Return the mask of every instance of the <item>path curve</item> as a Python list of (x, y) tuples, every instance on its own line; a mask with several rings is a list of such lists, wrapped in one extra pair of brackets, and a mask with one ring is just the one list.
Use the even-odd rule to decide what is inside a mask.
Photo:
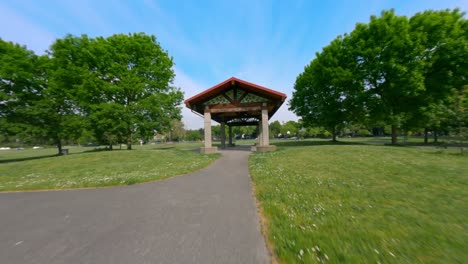
[(250, 152), (242, 151), (222, 151), (222, 156), (207, 168), (191, 174), (162, 181), (123, 187), (45, 192), (0, 193), (0, 263), (191, 263), (266, 263), (270, 260), (260, 229), (258, 217), (249, 176), (247, 160)]

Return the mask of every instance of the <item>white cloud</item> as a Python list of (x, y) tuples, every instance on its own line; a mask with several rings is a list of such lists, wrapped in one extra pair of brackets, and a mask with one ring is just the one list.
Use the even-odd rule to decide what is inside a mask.
[[(175, 86), (179, 87), (184, 93), (184, 99), (187, 99), (203, 91), (209, 87), (191, 78), (178, 68), (174, 67), (175, 72), (176, 76), (174, 82)], [(182, 120), (184, 124), (186, 129), (197, 129), (203, 127), (203, 118), (198, 115), (194, 113), (183, 104), (182, 107), (182, 116), (183, 116)]]
[(205, 90), (205, 89), (209, 88), (208, 86), (196, 80), (195, 80), (186, 74), (180, 69), (178, 67), (174, 67), (174, 69), (176, 76), (174, 80), (174, 84), (178, 87), (179, 87), (184, 91), (184, 95), (186, 99)]

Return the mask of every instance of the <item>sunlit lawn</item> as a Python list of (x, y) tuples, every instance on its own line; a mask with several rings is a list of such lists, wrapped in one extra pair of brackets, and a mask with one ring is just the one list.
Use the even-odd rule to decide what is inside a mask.
[(26, 190), (55, 189), (87, 187), (95, 187), (133, 184), (143, 182), (163, 179), (192, 172), (207, 166), (212, 161), (220, 155), (202, 155), (194, 151), (189, 150), (200, 146), (199, 142), (194, 144), (165, 144), (136, 146), (130, 151), (123, 150), (105, 151), (93, 148), (69, 148), (71, 154), (64, 156), (55, 156), (57, 150), (52, 148), (16, 150), (0, 150), (0, 191)]
[(251, 155), (249, 163), (252, 177), (256, 187), (256, 194), (267, 220), (268, 239), (280, 261), (286, 263), (304, 262), (309, 263), (323, 262), (332, 263), (468, 263), (468, 155), (459, 156), (456, 149), (447, 149), (364, 145), (347, 142), (330, 145), (325, 140), (300, 142), (276, 142), (280, 146), (277, 152)]

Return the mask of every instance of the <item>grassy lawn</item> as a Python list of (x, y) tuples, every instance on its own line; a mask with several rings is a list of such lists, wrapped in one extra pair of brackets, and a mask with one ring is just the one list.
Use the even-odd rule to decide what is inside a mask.
[(266, 218), (268, 239), (280, 261), (286, 263), (306, 262), (313, 263), (468, 263), (468, 162), (468, 155), (462, 156), (455, 154), (458, 150), (444, 150), (433, 148), (395, 147), (347, 142), (332, 145), (324, 141), (306, 141), (302, 142), (278, 142), (279, 148), (277, 152), (251, 155), (249, 163), (252, 177), (256, 187), (256, 194)]
[(54, 156), (56, 149), (48, 148), (43, 149), (7, 150), (0, 151), (0, 191), (55, 189), (125, 185), (163, 179), (192, 172), (207, 166), (212, 161), (217, 158), (220, 154), (208, 155), (202, 155), (193, 151), (183, 150), (199, 147), (199, 144), (178, 144), (170, 145), (162, 144), (158, 145), (137, 146), (131, 151), (122, 150), (106, 151), (100, 151), (93, 148), (70, 148), (70, 154), (65, 156)]

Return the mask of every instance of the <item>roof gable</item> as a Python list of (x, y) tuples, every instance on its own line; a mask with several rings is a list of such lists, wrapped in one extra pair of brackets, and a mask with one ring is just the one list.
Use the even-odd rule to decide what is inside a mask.
[(186, 106), (192, 110), (203, 115), (206, 108), (212, 110), (212, 119), (219, 122), (227, 122), (241, 118), (258, 118), (260, 114), (262, 107), (267, 107), (269, 118), (276, 112), (286, 99), (286, 95), (268, 88), (232, 77), (196, 95), (191, 97), (185, 101)]
[(260, 96), (262, 95), (265, 97), (283, 101), (284, 102), (287, 96), (283, 93), (278, 92), (268, 88), (261, 86), (239, 79), (235, 77), (232, 77), (204, 91), (185, 100), (185, 104), (187, 105), (191, 103), (198, 103), (208, 100), (212, 98), (216, 95), (221, 94), (225, 91), (230, 89), (232, 85), (238, 84), (240, 88), (243, 88), (248, 91), (255, 93)]

